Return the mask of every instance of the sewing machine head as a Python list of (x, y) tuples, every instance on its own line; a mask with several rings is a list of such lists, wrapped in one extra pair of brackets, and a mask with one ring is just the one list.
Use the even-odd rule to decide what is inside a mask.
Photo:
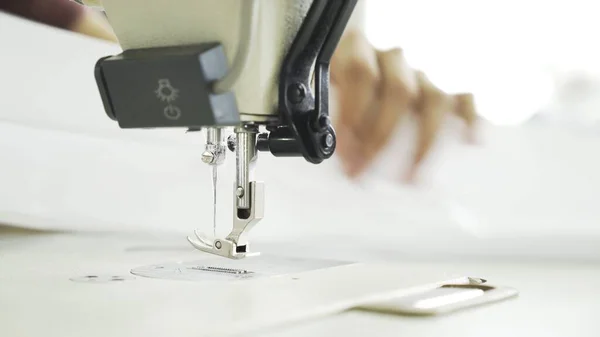
[[(230, 258), (239, 259), (251, 255), (246, 234), (264, 216), (264, 184), (250, 180), (250, 167), (259, 151), (269, 152), (275, 156), (285, 157), (298, 156), (315, 165), (331, 157), (335, 151), (336, 139), (329, 117), (329, 62), (358, 0), (179, 0), (154, 0), (149, 4), (144, 0), (103, 0), (102, 4), (124, 50), (122, 54), (98, 60), (95, 74), (106, 112), (122, 128), (153, 128), (178, 127), (194, 130), (206, 129), (207, 138), (202, 160), (209, 165), (220, 165), (225, 159), (227, 147), (236, 153), (236, 180), (233, 191), (234, 199), (233, 230), (225, 239), (209, 239), (200, 234), (188, 239), (193, 246), (202, 251)], [(233, 127), (234, 134), (225, 143), (224, 130)]]

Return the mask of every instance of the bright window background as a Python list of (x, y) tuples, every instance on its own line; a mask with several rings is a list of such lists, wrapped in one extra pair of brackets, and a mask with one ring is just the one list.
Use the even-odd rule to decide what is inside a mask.
[(586, 0), (555, 1), (549, 0), (507, 0), (503, 1), (461, 0), (446, 1), (442, 0), (364, 0), (366, 4), (366, 34), (377, 48), (402, 47), (409, 61), (413, 66), (424, 70), (435, 83), (448, 92), (469, 91), (475, 93), (479, 112), (483, 117), (496, 124), (518, 124), (526, 121), (539, 112), (572, 121), (588, 123), (600, 121), (600, 102), (595, 102), (600, 93), (600, 52), (598, 37), (600, 30), (598, 2)]

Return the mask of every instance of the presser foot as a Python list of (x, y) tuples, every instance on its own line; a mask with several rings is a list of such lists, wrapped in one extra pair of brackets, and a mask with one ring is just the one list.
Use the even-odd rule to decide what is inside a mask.
[(242, 259), (246, 257), (257, 256), (261, 254), (257, 252), (248, 253), (248, 244), (243, 246), (239, 246), (233, 241), (226, 239), (215, 239), (211, 242), (206, 236), (195, 230), (195, 238), (187, 237), (189, 243), (195, 248), (203, 252), (231, 259)]
[(198, 231), (195, 231), (195, 238), (189, 237), (187, 239), (193, 247), (203, 252), (231, 259), (241, 259), (248, 257), (260, 255), (258, 252), (250, 252), (247, 237), (248, 232), (264, 217), (264, 183), (252, 181), (249, 185), (250, 195), (250, 207), (247, 209), (239, 209), (237, 206), (237, 199), (239, 196), (234, 193), (234, 205), (233, 228), (229, 235), (223, 239), (216, 239), (212, 240)]

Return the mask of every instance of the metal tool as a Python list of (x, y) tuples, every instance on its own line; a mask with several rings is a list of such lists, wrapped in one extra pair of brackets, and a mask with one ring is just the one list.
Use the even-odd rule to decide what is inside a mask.
[(468, 278), (468, 283), (452, 283), (410, 294), (404, 294), (400, 296), (390, 296), (389, 298), (362, 304), (354, 308), (359, 310), (397, 315), (422, 316), (434, 316), (451, 313), (457, 311), (510, 299), (516, 297), (520, 293), (516, 289), (509, 287), (487, 284), (486, 280), (474, 278)]
[(224, 162), (226, 155), (226, 146), (223, 140), (222, 132), (222, 128), (211, 127), (206, 129), (207, 134), (206, 141), (205, 150), (202, 154), (202, 161), (207, 164), (217, 166), (215, 165), (220, 165)]
[[(153, 128), (180, 127), (195, 131), (206, 128), (207, 141), (201, 161), (213, 167), (213, 182), (216, 186), (216, 167), (225, 161), (226, 154), (223, 133), (226, 127), (233, 127), (235, 136), (227, 143), (236, 155), (236, 176), (233, 190), (234, 206), (232, 230), (225, 238), (209, 238), (198, 232), (187, 240), (198, 250), (233, 259), (251, 256), (248, 239), (249, 232), (264, 216), (264, 184), (251, 179), (251, 166), (256, 161), (257, 151), (269, 152), (278, 157), (302, 157), (310, 163), (318, 164), (332, 156), (336, 146), (335, 132), (329, 118), (329, 65), (334, 52), (358, 0), (306, 0), (269, 2), (269, 6), (280, 6), (279, 10), (259, 11), (259, 0), (190, 2), (189, 6), (201, 7), (192, 12), (199, 16), (206, 15), (206, 21), (179, 15), (174, 21), (160, 16), (155, 19), (166, 24), (189, 25), (190, 29), (182, 29), (178, 41), (188, 41), (186, 33), (199, 29), (206, 33), (195, 35), (196, 44), (182, 43), (167, 47), (161, 38), (144, 38), (149, 34), (144, 28), (144, 34), (131, 34), (131, 26), (141, 25), (137, 18), (128, 16), (130, 5), (124, 6), (122, 1), (102, 0), (103, 5), (124, 50), (122, 54), (101, 59), (96, 66), (96, 79), (106, 112), (111, 119), (118, 121), (120, 128)], [(253, 88), (234, 86), (239, 77), (243, 78), (244, 70), (257, 34), (259, 14), (274, 16), (264, 21), (285, 27), (285, 33), (294, 41), (289, 45), (287, 36), (273, 35), (280, 40), (263, 42), (254, 52), (274, 60), (279, 71), (267, 74), (263, 78), (273, 79), (278, 92), (276, 97), (259, 97), (258, 102), (277, 100), (276, 107), (269, 105), (268, 111), (239, 111), (239, 106), (248, 106), (238, 98), (255, 99), (248, 89), (259, 90), (267, 96), (274, 90), (260, 82), (244, 81), (252, 84)], [(237, 8), (241, 14), (238, 34), (232, 34), (230, 27), (218, 18), (210, 17), (209, 13), (216, 8), (230, 18), (230, 9)], [(219, 32), (215, 36), (238, 36), (238, 52), (231, 67), (223, 45), (233, 41), (220, 41), (210, 34), (211, 29)], [(153, 32), (159, 37), (167, 31), (171, 39), (173, 31), (162, 29), (159, 21), (146, 28), (160, 27)], [(288, 17), (275, 17), (277, 13), (293, 12), (303, 16), (302, 20), (292, 20)], [(274, 55), (265, 55), (262, 48), (272, 43)]]
[[(234, 142), (228, 147), (236, 153), (236, 181), (234, 185), (234, 196), (233, 205), (234, 209), (232, 230), (226, 238), (222, 239), (215, 238), (209, 239), (205, 234), (195, 231), (195, 238), (188, 236), (188, 241), (199, 250), (217, 255), (234, 259), (238, 259), (259, 254), (250, 252), (247, 237), (247, 233), (264, 217), (264, 186), (263, 182), (250, 181), (250, 169), (252, 164), (256, 159), (256, 136), (258, 132), (258, 126), (250, 124), (234, 128), (235, 136), (230, 139)], [(223, 162), (225, 158), (225, 146), (222, 142), (221, 129), (207, 128), (207, 147), (203, 155), (203, 162), (215, 166)]]
[[(246, 257), (259, 255), (259, 252), (251, 252), (249, 248), (248, 233), (264, 216), (264, 184), (260, 182), (251, 181), (247, 190), (249, 205), (248, 209), (243, 209), (238, 206), (239, 199), (238, 194), (234, 195), (234, 206), (233, 225), (231, 232), (223, 239), (218, 239), (210, 240), (202, 233), (195, 231), (195, 238), (188, 237), (188, 241), (197, 249), (205, 252), (233, 259), (241, 259)], [(239, 188), (235, 186), (236, 191)]]

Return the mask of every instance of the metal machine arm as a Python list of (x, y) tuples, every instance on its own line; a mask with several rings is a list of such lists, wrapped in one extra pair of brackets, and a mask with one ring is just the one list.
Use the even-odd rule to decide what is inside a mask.
[[(335, 132), (331, 124), (329, 116), (329, 66), (333, 54), (356, 5), (357, 0), (314, 0), (310, 9), (295, 39), (282, 64), (279, 82), (279, 108), (282, 125), (269, 126), (270, 134), (258, 136), (258, 149), (263, 151), (267, 150), (276, 156), (303, 156), (307, 161), (317, 164), (333, 155), (336, 143)], [(314, 95), (311, 84), (313, 64), (314, 66)]]

